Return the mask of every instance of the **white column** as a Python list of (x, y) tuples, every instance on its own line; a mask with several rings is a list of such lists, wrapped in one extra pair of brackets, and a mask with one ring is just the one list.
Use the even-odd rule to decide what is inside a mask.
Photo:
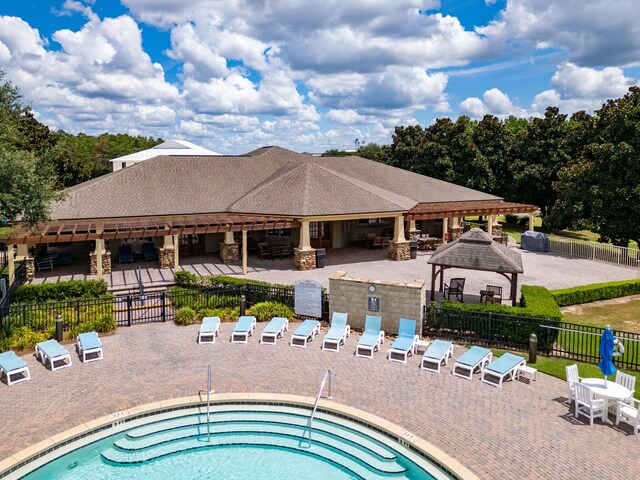
[(98, 277), (102, 277), (103, 273), (102, 264), (102, 256), (105, 250), (105, 243), (104, 239), (96, 239), (96, 243), (95, 243), (97, 275)]
[(395, 217), (394, 228), (394, 237), (393, 242), (406, 242), (405, 236), (404, 225), (404, 215), (400, 215)]
[(173, 243), (174, 245), (174, 271), (178, 271), (179, 269), (179, 237), (178, 235), (174, 235)]
[(10, 243), (7, 247), (8, 269), (8, 283), (9, 283), (7, 287), (13, 283), (15, 279), (15, 262), (13, 254), (14, 245)]
[(487, 229), (487, 233), (490, 235), (494, 234), (493, 233), (493, 225), (495, 217), (496, 216), (490, 215), (488, 216)]
[(300, 238), (299, 251), (308, 251), (312, 249), (310, 243), (310, 234), (309, 221), (301, 221), (300, 234)]
[(227, 244), (233, 244), (234, 242), (234, 236), (232, 231), (228, 232), (225, 232), (224, 237), (224, 243)]
[(29, 254), (28, 250), (28, 246), (25, 242), (25, 244), (18, 244), (17, 247), (17, 259), (22, 260), (24, 260), (28, 255)]
[(163, 246), (166, 247), (173, 246), (174, 244), (174, 237), (171, 235), (167, 235), (163, 236)]
[(530, 213), (529, 214), (529, 224), (528, 228), (530, 231), (534, 231), (534, 222), (535, 214), (536, 213), (532, 212)]
[(242, 271), (243, 275), (247, 275), (247, 234), (246, 230), (242, 230)]
[(446, 236), (446, 235), (448, 232), (448, 218), (443, 218), (442, 233), (443, 243), (447, 243)]
[(457, 228), (459, 225), (459, 217), (452, 217), (452, 228)]

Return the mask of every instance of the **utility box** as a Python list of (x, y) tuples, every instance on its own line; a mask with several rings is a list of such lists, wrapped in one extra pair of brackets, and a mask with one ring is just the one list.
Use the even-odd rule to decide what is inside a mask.
[(410, 259), (416, 259), (417, 257), (418, 246), (418, 242), (414, 240), (413, 240), (409, 242), (410, 244)]
[(324, 248), (320, 248), (316, 249), (316, 268), (323, 268), (325, 267), (325, 263), (326, 251)]

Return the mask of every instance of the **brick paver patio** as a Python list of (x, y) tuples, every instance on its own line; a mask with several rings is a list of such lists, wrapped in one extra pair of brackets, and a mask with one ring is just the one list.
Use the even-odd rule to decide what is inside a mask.
[[(276, 346), (258, 344), (260, 325), (248, 344), (229, 344), (232, 324), (223, 324), (219, 340), (213, 345), (196, 345), (197, 326), (179, 327), (169, 324), (150, 324), (118, 329), (117, 334), (103, 338), (105, 357), (103, 361), (81, 364), (74, 353), (72, 368), (49, 372), (30, 355), (24, 357), (31, 370), (32, 380), (11, 386), (0, 384), (0, 458), (4, 458), (44, 438), (88, 420), (151, 401), (196, 394), (206, 388), (207, 364), (213, 365), (213, 381), (216, 392), (267, 392), (314, 396), (326, 369), (332, 369), (334, 401), (367, 411), (394, 422), (432, 443), (460, 461), (482, 478), (550, 478), (565, 479), (588, 478), (627, 479), (636, 478), (640, 469), (639, 438), (630, 434), (630, 429), (603, 425), (598, 419), (592, 427), (583, 420), (577, 421), (568, 412), (565, 382), (539, 373), (537, 383), (509, 382), (501, 389), (481, 383), (477, 375), (471, 382), (451, 375), (449, 365), (439, 375), (418, 370), (419, 356), (410, 357), (406, 365), (385, 360), (389, 342), (371, 360), (353, 357), (357, 335), (352, 335), (338, 353), (321, 351), (319, 339), (305, 349), (292, 348), (287, 344), (293, 327)], [(454, 359), (464, 350), (456, 347)]]

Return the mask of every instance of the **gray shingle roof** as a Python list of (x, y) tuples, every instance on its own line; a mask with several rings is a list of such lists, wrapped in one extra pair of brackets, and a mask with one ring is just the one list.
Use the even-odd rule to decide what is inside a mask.
[(332, 215), (407, 211), (419, 203), (494, 200), (500, 198), (494, 196), (355, 156), (345, 157), (319, 157), (298, 153), (277, 147), (263, 147), (241, 156), (160, 156), (67, 189), (68, 197), (52, 207), (52, 219), (112, 218), (225, 212), (290, 216)]
[(463, 234), (459, 239), (438, 247), (429, 260), (429, 264), (476, 270), (510, 273), (523, 273), (522, 259), (518, 252), (494, 241), (491, 236), (478, 228), (475, 228)]

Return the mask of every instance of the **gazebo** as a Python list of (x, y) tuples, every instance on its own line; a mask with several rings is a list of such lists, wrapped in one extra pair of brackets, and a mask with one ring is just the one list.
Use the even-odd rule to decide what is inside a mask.
[(427, 262), (432, 265), (431, 294), (431, 301), (435, 301), (435, 285), (437, 277), (440, 276), (439, 292), (443, 290), (443, 272), (448, 268), (458, 268), (483, 271), (496, 272), (509, 280), (511, 286), (510, 298), (515, 307), (516, 301), (518, 274), (523, 272), (522, 260), (519, 253), (493, 240), (492, 236), (477, 228), (465, 233), (457, 240), (440, 246)]

